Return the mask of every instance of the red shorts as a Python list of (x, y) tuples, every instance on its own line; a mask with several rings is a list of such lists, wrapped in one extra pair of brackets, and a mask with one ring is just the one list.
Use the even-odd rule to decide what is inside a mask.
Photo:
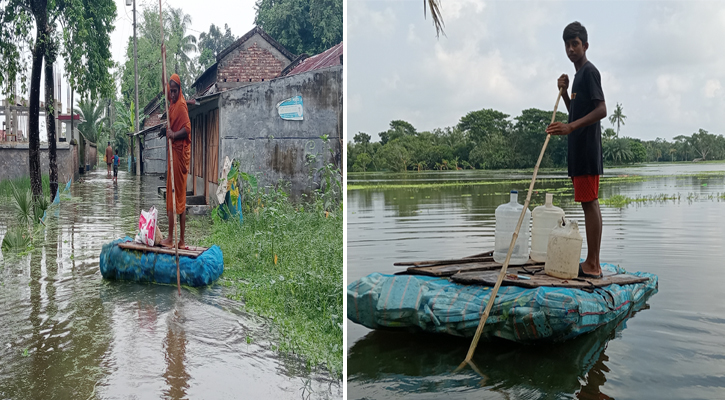
[(599, 183), (599, 175), (582, 175), (573, 177), (572, 178), (574, 189), (575, 202), (590, 202), (598, 199)]

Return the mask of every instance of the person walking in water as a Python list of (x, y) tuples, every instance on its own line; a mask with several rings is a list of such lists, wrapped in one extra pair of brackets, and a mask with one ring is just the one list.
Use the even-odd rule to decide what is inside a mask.
[(105, 160), (107, 164), (107, 176), (111, 178), (111, 167), (113, 160), (113, 151), (109, 141), (106, 149), (105, 150)]
[(118, 172), (119, 162), (118, 150), (115, 150), (115, 154), (113, 157), (113, 179), (114, 183), (117, 183)]
[[(179, 248), (185, 248), (185, 213), (187, 177), (189, 169), (191, 140), (190, 138), (191, 128), (187, 105), (181, 90), (180, 76), (174, 73), (169, 80), (169, 108), (167, 130), (167, 137), (172, 140), (173, 167), (168, 159), (167, 166), (166, 208), (169, 224), (169, 236), (161, 241), (161, 245), (165, 247), (173, 247), (172, 237), (175, 225), (175, 219), (173, 213), (173, 205), (172, 201), (176, 201), (176, 211), (179, 216), (180, 224), (180, 232), (178, 244)], [(173, 168), (175, 194), (172, 194), (171, 175), (171, 168)]]
[(568, 124), (554, 122), (547, 127), (546, 132), (553, 135), (568, 135), (568, 175), (572, 178), (574, 189), (575, 201), (581, 202), (584, 213), (587, 244), (587, 259), (579, 265), (579, 277), (600, 278), (602, 274), (599, 260), (602, 231), (602, 219), (598, 200), (599, 176), (603, 174), (603, 160), (601, 138), (601, 126), (599, 121), (607, 115), (599, 70), (585, 56), (589, 47), (587, 30), (578, 22), (573, 22), (565, 28), (563, 35), (567, 56), (574, 65), (576, 72), (572, 87), (571, 98), (568, 93), (569, 79), (565, 73), (558, 78), (557, 85), (562, 92), (562, 97), (569, 112)]

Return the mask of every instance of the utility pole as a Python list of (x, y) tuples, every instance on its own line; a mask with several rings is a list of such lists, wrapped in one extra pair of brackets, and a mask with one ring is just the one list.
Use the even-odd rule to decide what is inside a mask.
[[(137, 33), (136, 12), (136, 0), (133, 0), (133, 17), (134, 39), (134, 61), (135, 83), (135, 132), (139, 132), (139, 111), (138, 88), (138, 80), (137, 57), (137, 38), (136, 31)], [(140, 136), (137, 136), (137, 144), (135, 153), (136, 161), (136, 175), (141, 175), (140, 158), (140, 146), (141, 140)]]

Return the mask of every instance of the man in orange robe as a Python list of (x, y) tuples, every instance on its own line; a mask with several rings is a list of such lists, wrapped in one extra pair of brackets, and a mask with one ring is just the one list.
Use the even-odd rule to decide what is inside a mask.
[(190, 137), (191, 127), (187, 105), (181, 90), (180, 79), (177, 74), (172, 74), (169, 83), (169, 109), (167, 129), (167, 138), (171, 139), (172, 143), (173, 158), (174, 194), (172, 194), (171, 179), (171, 159), (167, 164), (166, 206), (169, 225), (169, 236), (161, 241), (161, 245), (167, 247), (173, 247), (172, 237), (175, 223), (172, 200), (176, 202), (176, 212), (180, 217), (180, 235), (178, 244), (179, 248), (184, 248), (186, 195), (187, 179), (189, 170), (191, 141)]

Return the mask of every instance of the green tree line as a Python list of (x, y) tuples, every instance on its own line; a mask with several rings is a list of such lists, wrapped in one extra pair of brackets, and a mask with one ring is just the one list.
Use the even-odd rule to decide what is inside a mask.
[[(410, 122), (399, 120), (391, 121), (388, 130), (379, 133), (380, 142), (373, 142), (370, 135), (364, 132), (358, 132), (347, 146), (347, 167), (350, 172), (425, 170), (490, 169), (507, 169), (532, 168), (536, 162), (546, 137), (545, 130), (551, 120), (552, 112), (536, 109), (524, 109), (519, 116), (514, 117), (493, 109), (483, 109), (470, 112), (461, 118), (458, 125), (419, 132)], [(690, 135), (678, 135), (671, 142), (661, 138), (649, 141), (628, 137), (620, 137), (614, 128), (602, 128), (602, 149), (605, 166), (647, 162), (709, 160), (725, 160), (725, 137), (709, 133), (702, 129)], [(559, 168), (566, 167), (568, 146), (566, 136), (552, 136), (541, 164), (542, 167)], [(618, 129), (623, 125), (626, 118), (619, 104), (609, 120)], [(566, 113), (557, 112), (556, 121), (566, 122), (568, 117)]]

